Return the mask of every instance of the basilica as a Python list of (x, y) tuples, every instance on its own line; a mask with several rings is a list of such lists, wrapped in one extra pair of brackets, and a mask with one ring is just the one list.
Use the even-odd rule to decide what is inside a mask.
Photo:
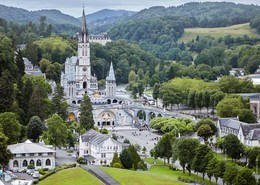
[(72, 104), (76, 104), (80, 103), (84, 95), (93, 96), (91, 95), (100, 94), (111, 97), (115, 96), (116, 90), (116, 81), (112, 61), (110, 67), (109, 74), (106, 79), (106, 90), (103, 92), (99, 92), (98, 88), (97, 77), (91, 73), (90, 42), (96, 42), (104, 45), (106, 43), (111, 41), (107, 35), (101, 36), (90, 36), (86, 23), (86, 17), (83, 9), (82, 21), (82, 25), (78, 35), (78, 49), (77, 56), (73, 56), (67, 59), (65, 63), (65, 71), (61, 75), (61, 85), (64, 89), (64, 93), (66, 97)]

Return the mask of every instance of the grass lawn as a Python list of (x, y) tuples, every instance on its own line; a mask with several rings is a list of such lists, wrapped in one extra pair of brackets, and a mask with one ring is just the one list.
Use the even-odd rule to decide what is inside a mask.
[(165, 163), (163, 161), (159, 159), (149, 158), (145, 158), (144, 161), (150, 164), (162, 165)]
[(101, 167), (102, 171), (103, 170), (110, 175), (115, 179), (121, 184), (124, 185), (186, 185), (185, 183), (178, 181), (176, 177), (169, 176), (165, 175), (161, 175), (156, 173), (147, 172), (135, 171), (119, 169), (115, 168)]
[[(186, 178), (194, 180), (201, 180), (201, 181), (203, 180), (202, 177), (197, 176), (193, 174), (192, 173), (190, 177), (188, 174), (188, 171), (185, 172), (185, 174), (181, 171), (175, 171), (168, 168), (170, 167), (166, 166), (152, 166), (149, 170), (149, 172), (156, 174), (162, 175), (162, 176), (166, 177), (170, 177), (177, 180), (177, 179), (179, 176), (183, 178)], [(207, 182), (208, 185), (215, 185), (215, 183), (207, 181), (206, 179), (205, 182)]]
[(85, 170), (81, 168), (71, 168), (59, 172), (47, 178), (40, 182), (40, 185), (74, 185), (72, 184), (79, 185), (103, 185), (103, 183), (101, 182), (95, 177), (89, 173)]
[(246, 24), (242, 24), (234, 25), (229, 27), (211, 28), (185, 28), (183, 36), (177, 41), (180, 42), (186, 42), (191, 41), (191, 40), (196, 38), (198, 36), (196, 35), (205, 36), (210, 36), (215, 38), (222, 37), (226, 35), (237, 36), (241, 36), (245, 35), (259, 37), (260, 35), (256, 33), (256, 30), (251, 28), (249, 25), (249, 23), (244, 23)]
[(146, 91), (145, 89), (144, 94), (152, 94), (153, 92), (153, 90), (151, 89), (147, 90)]

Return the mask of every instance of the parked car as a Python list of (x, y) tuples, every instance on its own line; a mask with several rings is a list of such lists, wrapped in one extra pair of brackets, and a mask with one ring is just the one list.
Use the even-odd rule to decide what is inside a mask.
[(27, 169), (26, 173), (29, 175), (32, 175), (30, 174), (34, 172), (35, 171), (31, 169)]
[(18, 169), (17, 172), (20, 173), (26, 173), (27, 170), (25, 169)]
[(38, 179), (40, 177), (40, 173), (38, 171), (34, 171), (33, 175), (32, 176), (34, 179)]

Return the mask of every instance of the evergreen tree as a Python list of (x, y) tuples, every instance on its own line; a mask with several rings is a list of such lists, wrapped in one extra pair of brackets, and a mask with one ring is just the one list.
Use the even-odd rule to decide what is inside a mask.
[(39, 136), (43, 133), (44, 127), (43, 123), (42, 122), (38, 116), (35, 116), (31, 118), (27, 126), (27, 136), (29, 139), (33, 139), (34, 142), (38, 140), (39, 140)]
[(11, 111), (12, 106), (14, 101), (15, 96), (15, 92), (14, 90), (12, 78), (9, 71), (7, 70), (6, 70), (1, 73), (0, 82), (0, 112), (6, 112)]
[(128, 150), (130, 154), (130, 158), (132, 162), (132, 167), (135, 171), (137, 168), (137, 164), (138, 166), (139, 161), (141, 161), (141, 159), (139, 155), (136, 150), (136, 149), (134, 145), (130, 145), (127, 150)]
[(126, 149), (124, 149), (120, 155), (120, 160), (122, 164), (122, 166), (126, 169), (130, 169), (132, 166), (133, 162), (131, 158), (130, 152)]
[(84, 129), (88, 130), (92, 128), (94, 128), (94, 123), (92, 109), (93, 111), (92, 105), (90, 99), (87, 95), (85, 95), (82, 100), (79, 110), (80, 110), (80, 125), (81, 129), (86, 128)]
[(67, 111), (68, 105), (64, 97), (64, 94), (63, 89), (60, 84), (57, 84), (54, 94), (53, 98), (52, 99), (53, 104), (53, 108), (55, 112), (56, 113), (61, 116), (63, 120), (66, 120), (68, 116), (68, 112)]
[(115, 166), (113, 165), (117, 163), (121, 165), (122, 166), (120, 159), (119, 160), (118, 154), (119, 153), (115, 152), (111, 163), (110, 165), (111, 167)]
[(24, 70), (25, 72), (25, 67), (21, 52), (19, 49), (18, 52), (16, 56), (16, 63), (18, 70), (18, 76), (17, 74), (18, 79), (22, 77), (25, 73)]
[(22, 95), (23, 97), (21, 101), (21, 106), (20, 104), (21, 109), (23, 109), (25, 117), (24, 116), (23, 120), (26, 124), (29, 119), (30, 118), (27, 118), (29, 106), (29, 104), (33, 90), (33, 85), (30, 79), (27, 79), (24, 84), (22, 90)]
[(42, 120), (44, 120), (46, 118), (45, 109), (45, 94), (44, 89), (43, 89), (38, 85), (36, 85), (31, 96), (29, 103), (29, 107), (28, 111), (27, 118), (29, 118), (33, 116), (37, 116)]

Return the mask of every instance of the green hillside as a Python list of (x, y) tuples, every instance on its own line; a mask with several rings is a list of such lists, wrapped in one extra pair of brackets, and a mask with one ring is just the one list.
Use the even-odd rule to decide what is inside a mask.
[(227, 27), (213, 28), (186, 28), (184, 29), (184, 33), (180, 39), (178, 39), (178, 42), (186, 42), (191, 41), (191, 40), (196, 38), (198, 36), (196, 35), (203, 36), (208, 36), (216, 38), (225, 36), (226, 35), (230, 35), (234, 37), (237, 36), (241, 36), (246, 35), (256, 37), (260, 37), (260, 34), (257, 34), (256, 30), (251, 28), (249, 25), (249, 23), (244, 23), (246, 24), (239, 24)]
[(85, 170), (81, 168), (74, 168), (70, 169), (64, 170), (55, 174), (40, 182), (40, 185), (73, 185), (71, 184), (80, 185), (93, 185), (93, 184), (97, 185), (101, 185), (104, 183), (102, 183), (95, 177)]

